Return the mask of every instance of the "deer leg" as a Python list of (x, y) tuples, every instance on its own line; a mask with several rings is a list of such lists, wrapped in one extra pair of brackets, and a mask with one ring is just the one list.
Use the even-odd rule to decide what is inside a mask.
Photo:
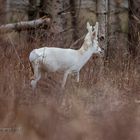
[(41, 76), (41, 71), (38, 66), (39, 65), (37, 65), (33, 67), (34, 69), (34, 80), (31, 81), (32, 88), (35, 89), (36, 87), (37, 82), (40, 80)]
[(64, 89), (68, 75), (70, 72), (71, 71), (66, 71), (64, 74), (62, 85), (63, 90)]
[(77, 82), (79, 82), (79, 72), (77, 72)]

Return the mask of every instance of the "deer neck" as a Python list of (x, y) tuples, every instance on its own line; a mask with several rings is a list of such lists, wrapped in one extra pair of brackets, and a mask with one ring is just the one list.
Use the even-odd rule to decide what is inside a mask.
[(92, 54), (92, 48), (93, 42), (87, 42), (89, 43), (85, 42), (84, 42), (81, 48), (78, 50), (81, 55), (83, 55), (87, 54), (91, 52)]
[(90, 44), (84, 43), (80, 49), (78, 50), (80, 55), (80, 57), (79, 61), (81, 61), (79, 63), (81, 67), (89, 60), (92, 55), (94, 51), (93, 50), (92, 44)]

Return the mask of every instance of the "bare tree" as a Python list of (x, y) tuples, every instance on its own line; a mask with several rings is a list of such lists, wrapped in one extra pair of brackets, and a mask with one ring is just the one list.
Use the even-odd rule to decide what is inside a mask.
[(70, 0), (71, 12), (71, 21), (73, 29), (73, 35), (72, 36), (74, 41), (78, 38), (77, 31), (77, 23), (76, 10), (76, 4), (75, 0)]
[(107, 25), (108, 21), (107, 22), (108, 18), (108, 0), (97, 0), (96, 3), (97, 7), (96, 8), (97, 16), (99, 23), (99, 35), (100, 43), (103, 49), (104, 48), (106, 51), (107, 47), (108, 33), (108, 23)]
[(106, 55), (108, 56), (106, 57), (113, 57), (113, 59), (116, 53), (115, 51), (116, 49), (114, 44), (118, 43), (115, 41), (119, 40), (120, 36), (119, 36), (121, 32), (120, 20), (119, 15), (119, 11), (120, 13), (119, 9), (120, 3), (119, 4), (117, 0), (108, 0), (108, 11), (109, 9), (108, 18), (108, 28), (109, 26), (108, 31), (108, 46), (109, 44), (108, 50)]
[(0, 6), (0, 14), (1, 18), (0, 23), (4, 23), (6, 14), (5, 12), (6, 4), (5, 0), (0, 0), (0, 3), (2, 3)]
[(33, 20), (33, 19), (37, 18), (37, 11), (38, 13), (37, 8), (37, 0), (29, 0), (29, 5), (28, 14), (28, 18), (29, 20)]
[(140, 1), (138, 0), (129, 0), (129, 40), (130, 42), (129, 47), (130, 53), (134, 56), (136, 56), (138, 51), (139, 41), (140, 37), (139, 39), (140, 31)]

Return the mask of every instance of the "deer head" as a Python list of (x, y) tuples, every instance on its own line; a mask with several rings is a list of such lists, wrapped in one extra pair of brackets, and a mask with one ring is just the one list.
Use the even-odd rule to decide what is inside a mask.
[(100, 23), (96, 22), (95, 26), (91, 26), (88, 21), (87, 23), (87, 28), (88, 32), (85, 38), (85, 41), (87, 41), (87, 44), (92, 47), (93, 52), (96, 53), (101, 54), (102, 52), (102, 51), (98, 44), (98, 28), (99, 24)]

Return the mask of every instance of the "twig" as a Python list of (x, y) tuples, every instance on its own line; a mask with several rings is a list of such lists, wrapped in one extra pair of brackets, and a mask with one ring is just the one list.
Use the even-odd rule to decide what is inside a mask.
[(72, 47), (74, 46), (80, 41), (84, 39), (85, 35), (83, 36), (77, 40), (71, 45), (70, 44), (70, 48), (74, 48)]
[(20, 63), (23, 67), (24, 69), (25, 67), (21, 59), (20, 60), (20, 56), (19, 56), (15, 46), (10, 36), (8, 35), (7, 35), (12, 46), (18, 59)]

